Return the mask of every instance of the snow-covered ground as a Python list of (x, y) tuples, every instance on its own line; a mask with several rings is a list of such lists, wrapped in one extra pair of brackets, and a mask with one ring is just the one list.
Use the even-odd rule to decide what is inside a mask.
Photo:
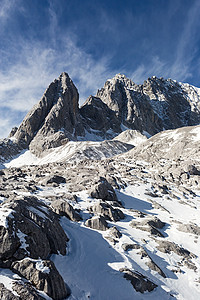
[[(73, 206), (82, 210), (83, 221), (76, 223), (69, 221), (66, 217), (62, 217), (61, 224), (70, 239), (68, 246), (67, 256), (53, 255), (52, 259), (61, 274), (70, 287), (72, 292), (69, 299), (78, 300), (92, 299), (96, 300), (105, 299), (125, 300), (138, 299), (152, 299), (156, 300), (165, 299), (195, 300), (200, 298), (200, 267), (199, 256), (200, 242), (199, 237), (194, 234), (180, 231), (177, 228), (179, 224), (195, 224), (200, 226), (200, 209), (199, 196), (192, 196), (187, 203), (183, 203), (181, 198), (173, 199), (169, 197), (165, 196), (155, 198), (145, 194), (152, 188), (150, 183), (143, 184), (139, 183), (129, 186), (117, 192), (118, 199), (121, 201), (124, 207), (122, 210), (125, 215), (125, 219), (117, 222), (109, 222), (110, 227), (115, 226), (123, 235), (115, 245), (107, 239), (110, 230), (104, 231), (93, 230), (83, 225), (88, 216), (87, 208), (93, 205), (98, 201), (89, 197), (86, 190), (78, 193), (78, 202)], [(119, 269), (125, 267), (140, 272), (159, 286), (150, 293), (146, 293), (142, 294), (134, 290), (130, 283), (123, 278), (123, 274), (119, 272)], [(143, 218), (137, 216), (138, 211), (144, 213), (147, 217), (157, 216), (162, 221), (166, 223), (165, 227), (160, 230), (164, 237), (154, 237), (147, 232), (130, 226), (131, 221), (141, 222)], [(197, 268), (196, 270), (191, 269), (186, 266), (181, 264), (182, 257), (173, 252), (169, 253), (163, 253), (157, 249), (157, 240), (163, 240), (163, 239), (174, 243), (188, 250), (196, 256), (191, 260)], [(146, 258), (141, 258), (141, 253), (136, 249), (124, 251), (122, 245), (135, 243), (141, 246), (161, 269), (167, 277), (165, 279), (157, 272), (150, 269), (146, 264)], [(57, 188), (45, 188), (37, 193), (41, 197), (51, 195), (58, 195), (63, 193), (68, 187), (64, 185)], [(151, 201), (158, 203), (160, 207), (154, 208)], [(174, 192), (179, 192), (174, 189)]]

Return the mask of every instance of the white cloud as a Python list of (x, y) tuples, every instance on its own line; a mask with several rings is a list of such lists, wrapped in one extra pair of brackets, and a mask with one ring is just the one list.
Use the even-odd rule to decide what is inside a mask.
[(13, 4), (14, 1), (10, 0), (3, 0), (1, 1), (0, 10), (0, 20), (1, 22), (7, 19), (9, 15), (11, 8), (12, 10)]
[(160, 77), (164, 76), (163, 71), (166, 67), (166, 63), (162, 62), (157, 55), (154, 58), (153, 56), (150, 62), (151, 63), (145, 64), (147, 65), (142, 64), (137, 67), (136, 69), (130, 76), (135, 83), (138, 84), (142, 84), (145, 79), (154, 75), (158, 77)]
[(40, 44), (24, 44), (21, 51), (20, 56), (23, 57), (23, 60), (16, 61), (13, 65), (4, 72), (0, 71), (0, 107), (6, 107), (21, 111), (26, 111), (32, 107), (32, 105), (38, 101), (49, 84), (64, 71), (68, 72), (70, 77), (75, 78), (82, 102), (89, 92), (94, 93), (103, 83), (105, 79), (110, 74), (107, 65), (107, 59), (105, 58), (99, 61), (95, 61), (92, 57), (77, 47), (72, 40), (68, 39), (65, 39), (65, 46), (62, 46), (62, 51), (57, 51), (50, 48), (46, 48)]

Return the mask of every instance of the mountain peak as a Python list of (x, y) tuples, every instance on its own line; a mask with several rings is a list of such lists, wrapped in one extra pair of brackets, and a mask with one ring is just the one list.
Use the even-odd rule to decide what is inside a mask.
[(29, 145), (33, 152), (39, 152), (45, 149), (58, 146), (68, 139), (73, 139), (74, 134), (76, 134), (76, 126), (78, 123), (78, 107), (79, 95), (77, 89), (67, 73), (63, 72), (55, 81), (50, 84), (40, 100), (27, 115), (13, 137), (26, 149)]

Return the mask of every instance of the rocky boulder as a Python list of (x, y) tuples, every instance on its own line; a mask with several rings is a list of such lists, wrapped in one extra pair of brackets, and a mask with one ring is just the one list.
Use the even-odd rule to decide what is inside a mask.
[(80, 222), (81, 218), (79, 214), (67, 201), (59, 199), (58, 199), (51, 202), (51, 207), (53, 211), (61, 216), (65, 216), (71, 220), (72, 221)]
[(104, 177), (100, 177), (99, 181), (94, 185), (90, 191), (90, 196), (93, 198), (101, 199), (105, 201), (105, 200), (110, 201), (116, 201), (118, 200), (115, 192), (113, 188), (109, 183)]
[(89, 219), (85, 222), (85, 226), (89, 227), (93, 229), (104, 231), (108, 229), (108, 224), (103, 216), (96, 216)]
[(145, 276), (138, 272), (134, 272), (126, 268), (122, 268), (121, 267), (120, 272), (124, 273), (124, 278), (125, 278), (130, 281), (133, 286), (137, 292), (143, 293), (148, 291), (149, 292), (153, 291), (157, 286), (156, 284), (151, 281)]
[(116, 222), (120, 220), (120, 219), (124, 219), (125, 216), (121, 210), (117, 208), (113, 208), (110, 204), (104, 202), (101, 202), (97, 203), (88, 209), (91, 211), (90, 212), (96, 215), (100, 215), (104, 216), (107, 220)]
[(14, 272), (28, 280), (38, 289), (46, 293), (50, 297), (57, 300), (65, 299), (70, 293), (70, 292), (56, 268), (53, 262), (48, 260), (42, 260), (36, 261), (28, 259), (22, 259), (24, 260), (13, 262), (11, 267)]
[(66, 254), (66, 243), (68, 239), (59, 222), (58, 216), (49, 209), (41, 202), (34, 197), (18, 197), (21, 199), (9, 199), (0, 204), (0, 210), (5, 216), (1, 223), (0, 230), (0, 259), (2, 264), (6, 263), (7, 260), (12, 261), (18, 259), (22, 259), (27, 256), (34, 258), (47, 258), (49, 254), (53, 253), (57, 254), (58, 250), (62, 255)]

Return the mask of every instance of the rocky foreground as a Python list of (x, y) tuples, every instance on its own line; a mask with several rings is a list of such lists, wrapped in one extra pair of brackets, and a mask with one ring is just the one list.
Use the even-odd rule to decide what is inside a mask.
[[(172, 151), (168, 153), (168, 157), (158, 156), (156, 150), (161, 152), (161, 133), (125, 154), (108, 159), (98, 160), (83, 160), (72, 162), (56, 162), (43, 165), (3, 169), (0, 176), (1, 184), (1, 216), (1, 270), (0, 278), (7, 282), (5, 278), (9, 278), (9, 284), (1, 285), (1, 293), (10, 297), (4, 299), (24, 299), (27, 295), (31, 299), (42, 299), (48, 297), (55, 299), (64, 299), (71, 294), (70, 299), (133, 299), (168, 299), (172, 298), (181, 299), (198, 299), (200, 292), (199, 238), (200, 234), (199, 201), (199, 187), (200, 169), (194, 157), (187, 160), (188, 150), (182, 159), (176, 159)], [(196, 136), (197, 127), (179, 129), (184, 141), (190, 137), (190, 148)], [(152, 140), (155, 147), (154, 152), (158, 158), (156, 162), (151, 160)], [(169, 138), (172, 145), (172, 131), (164, 132)], [(104, 285), (110, 288), (105, 290)], [(178, 134), (174, 131), (174, 137)]]

